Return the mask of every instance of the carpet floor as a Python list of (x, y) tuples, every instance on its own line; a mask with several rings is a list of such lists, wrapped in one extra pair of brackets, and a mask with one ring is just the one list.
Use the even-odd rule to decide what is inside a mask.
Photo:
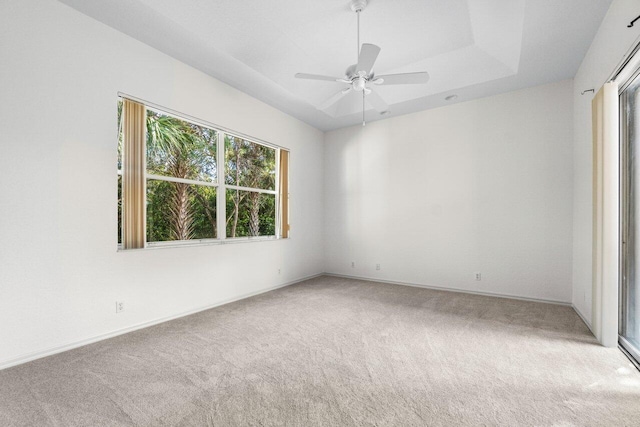
[(0, 371), (0, 426), (640, 426), (640, 375), (619, 350), (601, 347), (571, 307), (376, 283), (325, 276), (46, 358)]

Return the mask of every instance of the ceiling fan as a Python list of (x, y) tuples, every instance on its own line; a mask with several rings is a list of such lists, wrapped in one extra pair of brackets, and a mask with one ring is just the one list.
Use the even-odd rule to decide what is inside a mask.
[(345, 76), (341, 78), (321, 75), (302, 73), (296, 73), (295, 78), (328, 81), (350, 85), (319, 105), (317, 109), (324, 110), (332, 106), (349, 93), (353, 91), (362, 92), (363, 109), (362, 114), (362, 124), (365, 125), (365, 96), (373, 108), (382, 114), (388, 113), (389, 105), (373, 90), (372, 85), (419, 84), (427, 83), (430, 75), (426, 72), (419, 72), (382, 75), (375, 75), (373, 68), (381, 48), (373, 44), (364, 43), (360, 47), (360, 14), (367, 5), (367, 0), (351, 0), (350, 4), (352, 11), (357, 13), (357, 63), (348, 67), (345, 72)]

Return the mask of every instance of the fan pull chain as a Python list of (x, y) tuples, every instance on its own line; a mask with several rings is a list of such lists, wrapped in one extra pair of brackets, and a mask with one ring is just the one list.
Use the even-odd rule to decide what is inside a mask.
[[(360, 14), (361, 10), (357, 10), (356, 12), (357, 16), (357, 46), (356, 65), (359, 61), (360, 49)], [(365, 124), (365, 92), (363, 89), (362, 94), (362, 125), (364, 128)]]
[(362, 125), (364, 128), (365, 124), (365, 93), (363, 90), (362, 95)]

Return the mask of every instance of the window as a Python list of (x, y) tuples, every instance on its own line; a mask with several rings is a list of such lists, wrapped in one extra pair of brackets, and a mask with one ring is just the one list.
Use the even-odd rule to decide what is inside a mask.
[(288, 150), (244, 138), (233, 133), (123, 98), (118, 105), (119, 138), (118, 143), (118, 242), (124, 249), (171, 244), (264, 238), (288, 237)]
[(268, 235), (275, 235), (276, 201), (276, 150), (232, 135), (225, 135), (225, 149), (226, 171), (225, 180), (227, 191), (227, 237), (233, 238), (238, 237)]

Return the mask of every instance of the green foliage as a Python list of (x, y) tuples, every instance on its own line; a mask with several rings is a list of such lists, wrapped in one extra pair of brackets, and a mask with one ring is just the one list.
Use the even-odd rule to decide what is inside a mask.
[[(267, 236), (271, 236), (275, 235), (275, 196), (270, 194), (261, 194), (258, 214), (259, 218), (259, 229), (257, 234), (252, 234), (250, 222), (252, 208), (249, 202), (248, 192), (239, 191), (227, 189), (226, 208), (228, 218), (227, 223), (227, 237)], [(235, 234), (233, 231), (233, 220), (236, 208), (236, 204), (239, 199), (238, 206), (238, 220), (236, 225)]]
[(170, 204), (173, 183), (165, 181), (151, 180), (147, 182), (147, 240), (148, 242), (173, 240), (171, 236), (171, 226), (170, 217), (167, 213), (166, 207)]
[(217, 178), (216, 154), (217, 132), (211, 129), (181, 120), (177, 118), (161, 114), (148, 109), (147, 116), (147, 169), (149, 173), (154, 174), (210, 182), (215, 182)]
[(236, 137), (225, 135), (225, 154), (226, 168), (225, 181), (227, 184), (253, 188), (275, 190), (275, 150), (271, 148)]

